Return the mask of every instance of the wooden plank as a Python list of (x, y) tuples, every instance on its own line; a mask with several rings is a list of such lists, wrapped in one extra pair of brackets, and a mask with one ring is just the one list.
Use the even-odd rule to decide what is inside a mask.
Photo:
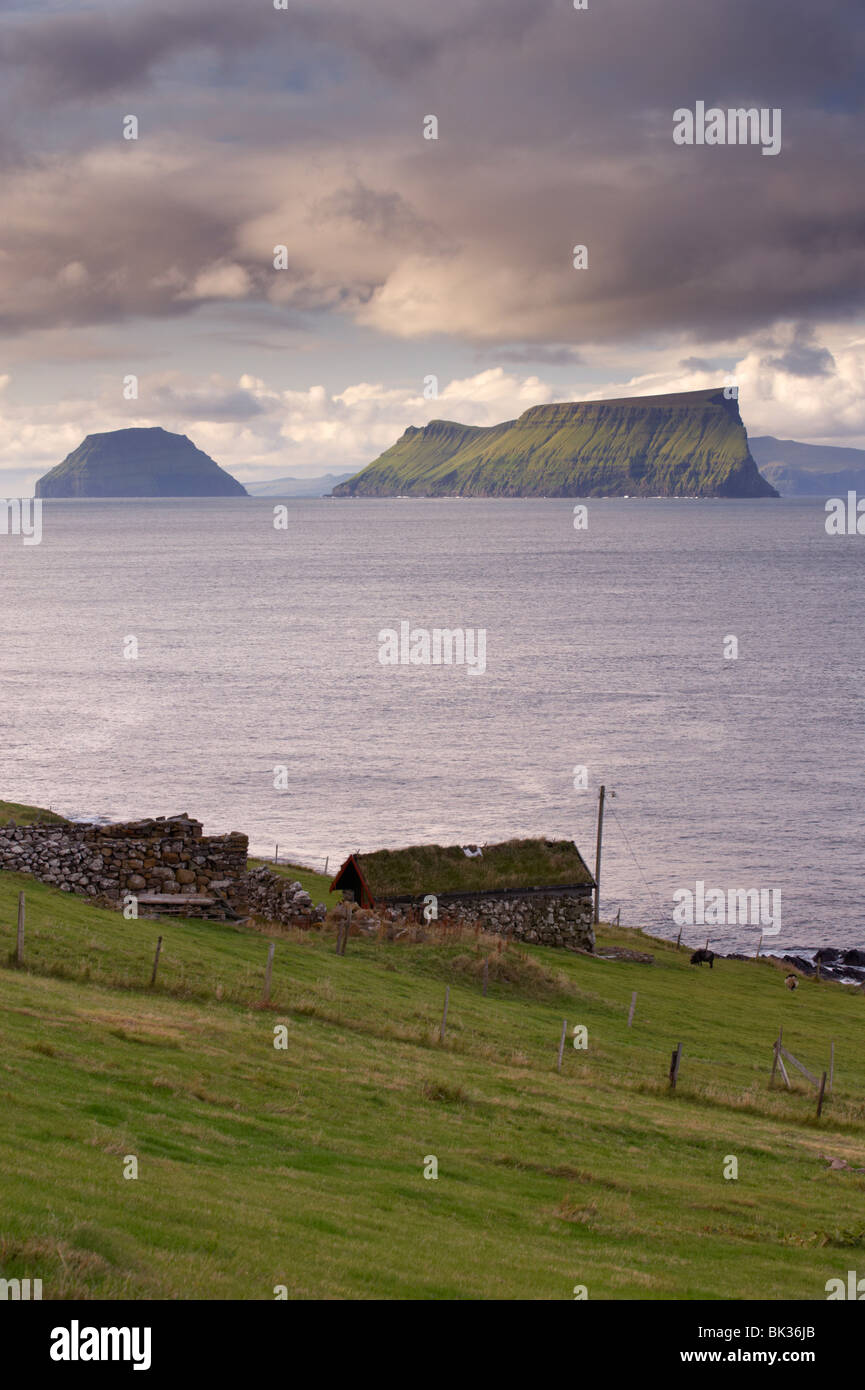
[(778, 1063), (784, 1080), (788, 1090), (792, 1089), (790, 1081), (782, 1059), (780, 1055), (781, 1050), (779, 1047), (778, 1056)]
[(215, 904), (215, 899), (209, 896), (194, 894), (172, 894), (153, 893), (137, 895), (138, 904), (153, 905), (173, 904), (179, 906), (191, 904), (198, 905), (211, 905)]
[(819, 1083), (817, 1077), (812, 1073), (800, 1062), (783, 1045), (780, 1050), (787, 1059), (816, 1087)]
[(820, 1118), (823, 1104), (827, 1078), (827, 1074), (824, 1070), (819, 1087), (819, 1091), (817, 1107), (817, 1118)]

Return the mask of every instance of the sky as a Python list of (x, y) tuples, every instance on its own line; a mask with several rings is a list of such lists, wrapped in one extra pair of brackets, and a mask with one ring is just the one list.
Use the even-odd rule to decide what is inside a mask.
[[(860, 0), (590, 0), (578, 11), (570, 0), (311, 0), (116, 0), (106, 5), (0, 3), (0, 494), (23, 495), (90, 432), (153, 424), (185, 434), (243, 482), (357, 470), (413, 426), (438, 418), (490, 425), (540, 403), (736, 384), (748, 433), (865, 448), (865, 180), (862, 176), (865, 9)], [(676, 145), (674, 111), (705, 106), (781, 111), (781, 150), (767, 157), (759, 145)], [(574, 268), (574, 246), (586, 246), (586, 268)]]

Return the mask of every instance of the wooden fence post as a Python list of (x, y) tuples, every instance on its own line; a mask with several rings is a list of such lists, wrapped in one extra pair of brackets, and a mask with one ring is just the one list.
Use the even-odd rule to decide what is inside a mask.
[(16, 964), (20, 966), (23, 962), (24, 935), (25, 917), (25, 893), (20, 890), (18, 902), (17, 934), (16, 941)]
[(446, 989), (443, 1013), (440, 1029), (440, 1042), (444, 1041), (447, 1016), (449, 1000), (449, 985)]
[(565, 1041), (567, 1028), (567, 1021), (565, 1018), (563, 1022), (559, 1049), (558, 1052), (557, 1070), (560, 1074), (561, 1071), (563, 1055)]
[(268, 947), (268, 953), (263, 998), (263, 1003), (268, 1003), (270, 999), (272, 970), (275, 947), (275, 943), (271, 942)]
[(817, 1118), (820, 1118), (822, 1109), (827, 1078), (827, 1074), (824, 1070), (822, 1074), (817, 1104)]
[(628, 1028), (631, 1028), (634, 1015), (637, 996), (637, 991), (633, 991), (632, 994), (628, 1018)]
[(778, 1056), (778, 1062), (783, 1079), (788, 1090), (792, 1089), (788, 1074), (783, 1060), (782, 1053), (786, 1051), (779, 1043), (777, 1048)]
[(156, 981), (157, 971), (163, 937), (160, 935), (157, 942), (151, 978), (150, 985), (154, 986)]
[(782, 1042), (783, 1030), (782, 1025), (779, 1029), (779, 1033), (774, 1045), (774, 1057), (772, 1070), (770, 1078), (769, 1087), (772, 1087), (780, 1058), (780, 1050)]
[(682, 1043), (680, 1042), (672, 1052), (670, 1070), (670, 1085), (671, 1089), (675, 1089), (678, 1075), (682, 1052)]
[(275, 845), (274, 864), (278, 864), (278, 843)]
[(681, 945), (682, 928), (680, 925), (680, 930), (677, 939), (676, 945), (676, 949), (679, 950)]

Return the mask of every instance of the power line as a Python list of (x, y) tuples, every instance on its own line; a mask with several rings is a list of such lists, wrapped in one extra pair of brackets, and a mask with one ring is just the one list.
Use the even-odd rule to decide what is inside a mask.
[(658, 890), (651, 887), (640, 863), (634, 851), (629, 838), (615, 809), (610, 804), (609, 808), (618, 824), (628, 849), (637, 867), (650, 898), (656, 898), (658, 903), (658, 909), (664, 919), (669, 914)]

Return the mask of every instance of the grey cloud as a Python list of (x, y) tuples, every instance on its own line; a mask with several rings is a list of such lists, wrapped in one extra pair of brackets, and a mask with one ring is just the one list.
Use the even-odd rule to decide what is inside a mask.
[[(19, 164), (6, 181), (6, 217), (0, 243), (0, 326), (8, 331), (197, 312), (182, 290), (215, 263), (231, 262), (248, 273), (250, 302), (274, 296), (264, 240), (249, 235), (289, 192), (309, 216), (288, 245), (292, 268), (280, 285), (282, 313), (336, 310), (399, 336), (427, 317), (430, 331), (501, 345), (500, 360), (559, 364), (576, 360), (568, 347), (675, 333), (696, 340), (760, 330), (781, 318), (849, 318), (865, 302), (865, 198), (861, 178), (861, 72), (865, 14), (852, 0), (822, 0), (818, 24), (811, 0), (729, 0), (722, 6), (673, 0), (609, 3), (576, 13), (568, 2), (439, 0), (435, 6), (406, 7), (402, 0), (371, 0), (362, 8), (319, 0), (276, 13), (268, 0), (177, 1), (173, 7), (129, 4), (107, 11), (42, 13), (10, 19), (0, 49), (20, 92), (7, 159)], [(775, 160), (749, 148), (685, 149), (672, 147), (672, 111), (695, 101), (783, 106), (785, 146)], [(144, 139), (129, 154), (129, 172), (99, 168), (94, 106), (149, 82), (157, 88)], [(65, 153), (26, 146), (45, 127), (44, 104), (57, 100), (79, 102), (56, 138)], [(821, 374), (832, 364), (805, 341), (770, 359), (801, 375)], [(192, 175), (145, 169), (156, 147), (198, 159)], [(287, 62), (309, 68), (313, 78), (301, 97), (285, 89)], [(573, 271), (568, 249), (578, 241), (589, 245), (590, 270)], [(419, 123), (428, 111), (440, 117), (440, 141), (423, 142)], [(86, 269), (69, 283), (56, 277), (71, 262)]]
[(245, 421), (267, 413), (264, 406), (249, 392), (241, 389), (204, 391), (177, 391), (169, 385), (157, 385), (149, 394), (148, 405), (152, 404), (154, 412), (169, 412), (173, 418), (208, 422)]
[(761, 367), (773, 369), (798, 377), (807, 378), (831, 375), (836, 366), (835, 359), (830, 351), (816, 343), (813, 330), (809, 325), (798, 324), (795, 329), (793, 341), (780, 352), (775, 355), (766, 355), (760, 359)]
[(691, 356), (680, 360), (678, 365), (683, 371), (706, 372), (717, 370), (715, 363), (699, 356)]
[(577, 349), (566, 345), (546, 344), (539, 343), (522, 346), (504, 347), (494, 350), (479, 351), (475, 355), (477, 361), (504, 362), (513, 364), (562, 365), (572, 366), (582, 363), (583, 357)]

